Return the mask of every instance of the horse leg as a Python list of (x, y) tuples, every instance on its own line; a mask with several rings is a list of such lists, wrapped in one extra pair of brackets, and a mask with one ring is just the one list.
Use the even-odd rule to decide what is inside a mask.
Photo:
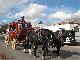
[(46, 48), (47, 54), (49, 52), (47, 46)]
[(57, 47), (57, 51), (56, 52), (58, 57), (59, 55), (60, 47)]
[(28, 44), (24, 44), (24, 45), (23, 48), (24, 46), (23, 52), (25, 52), (29, 44), (27, 43)]
[(45, 54), (46, 54), (44, 49), (42, 52), (42, 59), (45, 59)]
[(34, 57), (36, 57), (36, 50), (38, 49), (34, 48)]
[(34, 52), (33, 53), (35, 58), (36, 56), (36, 54), (37, 46), (34, 47)]
[(29, 53), (31, 56), (31, 49), (29, 49)]
[(36, 57), (36, 50), (35, 47), (33, 53), (34, 57)]
[(26, 50), (26, 44), (24, 44), (24, 47), (23, 52), (27, 51)]
[(29, 44), (30, 43), (25, 40), (24, 42), (24, 46), (22, 47), (24, 47), (23, 52), (25, 52)]
[(31, 53), (31, 47), (32, 47), (31, 43), (29, 43), (29, 53), (31, 56), (32, 51)]
[(42, 49), (42, 59), (45, 59), (46, 54), (46, 50), (48, 53), (48, 51), (47, 47), (43, 46)]

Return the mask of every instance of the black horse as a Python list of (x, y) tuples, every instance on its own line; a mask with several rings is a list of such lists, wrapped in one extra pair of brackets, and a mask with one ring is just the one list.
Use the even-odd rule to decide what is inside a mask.
[(39, 34), (39, 37), (40, 35), (43, 42), (42, 45), (43, 55), (44, 59), (46, 54), (45, 51), (46, 50), (48, 54), (48, 45), (56, 47), (57, 49), (56, 54), (57, 52), (57, 56), (59, 56), (59, 52), (62, 45), (63, 47), (63, 43), (62, 39), (56, 37), (56, 35), (53, 31), (46, 29), (40, 29), (36, 32)]
[(55, 46), (57, 49), (56, 54), (57, 52), (57, 56), (59, 56), (59, 52), (62, 45), (62, 41), (58, 38), (57, 39), (54, 33), (55, 32), (50, 31), (52, 30), (44, 29), (40, 29), (35, 32), (34, 30), (32, 30), (27, 32), (26, 34), (27, 34), (25, 39), (26, 39), (27, 44), (24, 45), (25, 50), (26, 48), (29, 44), (29, 42), (32, 46), (34, 51), (34, 56), (36, 56), (36, 52), (38, 45), (41, 45), (42, 49), (42, 56), (45, 60), (45, 57), (48, 52), (48, 46), (50, 45), (51, 46)]
[[(26, 47), (28, 47), (30, 43), (32, 47), (34, 51), (33, 50), (33, 55), (36, 56), (36, 51), (39, 45), (41, 45), (43, 52), (45, 49), (45, 47), (48, 53), (47, 45), (48, 39), (46, 35), (42, 34), (43, 32), (41, 33), (40, 31), (36, 31), (36, 32), (33, 30), (31, 30), (27, 32), (26, 35), (25, 39), (24, 50), (28, 48)], [(39, 34), (40, 32), (41, 34)], [(46, 46), (45, 44), (46, 42)], [(31, 47), (30, 48), (31, 50)], [(44, 55), (44, 54), (43, 53), (43, 55)]]
[(39, 40), (38, 35), (34, 30), (29, 30), (26, 34), (24, 47), (24, 51), (28, 46), (29, 49), (33, 48), (34, 52), (33, 50), (33, 55), (36, 56), (36, 52), (38, 45), (40, 45), (41, 44)]

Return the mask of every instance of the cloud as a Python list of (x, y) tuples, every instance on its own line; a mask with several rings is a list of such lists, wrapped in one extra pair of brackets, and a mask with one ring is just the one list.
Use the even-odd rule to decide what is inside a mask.
[(72, 15), (80, 15), (80, 10), (75, 13)]
[(36, 4), (30, 4), (28, 8), (26, 8), (22, 11), (18, 13), (15, 14), (15, 17), (25, 16), (27, 18), (33, 20), (41, 16), (42, 15), (46, 15), (42, 13), (45, 11), (43, 10), (47, 9), (47, 6)]
[(2, 22), (7, 22), (7, 20), (3, 20)]
[(35, 23), (40, 19), (38, 18), (37, 18), (33, 20), (28, 20), (32, 23)]
[(72, 14), (71, 18), (68, 19), (72, 20), (76, 20), (75, 19), (78, 21), (80, 21), (80, 10), (78, 10), (78, 11)]
[(78, 12), (71, 13), (59, 11), (51, 14), (48, 16), (48, 18), (61, 20), (65, 20), (76, 21), (74, 20), (79, 21), (80, 21), (80, 10), (76, 11)]
[(9, 13), (10, 9), (13, 5), (19, 4), (25, 1), (26, 0), (0, 0), (0, 15), (5, 15)]
[(41, 16), (43, 17), (47, 17), (47, 14), (46, 13), (42, 13)]
[(50, 18), (56, 19), (63, 20), (70, 17), (71, 15), (71, 13), (61, 12), (56, 12), (51, 14), (47, 17)]

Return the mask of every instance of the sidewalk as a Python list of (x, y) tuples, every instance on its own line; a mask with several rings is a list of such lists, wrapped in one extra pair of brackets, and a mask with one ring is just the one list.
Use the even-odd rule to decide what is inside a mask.
[(65, 45), (64, 47), (68, 47), (75, 48), (80, 48), (80, 46), (69, 46)]

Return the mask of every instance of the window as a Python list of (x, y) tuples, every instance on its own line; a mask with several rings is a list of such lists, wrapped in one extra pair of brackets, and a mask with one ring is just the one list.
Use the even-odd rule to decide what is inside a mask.
[(77, 32), (79, 32), (79, 29), (77, 25), (75, 28), (74, 26), (74, 31)]

